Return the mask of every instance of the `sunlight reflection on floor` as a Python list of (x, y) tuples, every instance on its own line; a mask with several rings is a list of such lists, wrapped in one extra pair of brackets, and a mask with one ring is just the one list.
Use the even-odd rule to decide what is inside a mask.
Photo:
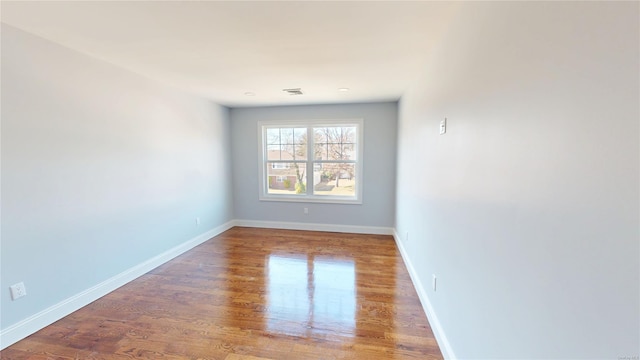
[(353, 335), (355, 331), (355, 309), (356, 305), (355, 272), (354, 262), (350, 260), (334, 260), (329, 258), (288, 255), (271, 255), (268, 259), (268, 313), (267, 331), (275, 333), (297, 336), (307, 336), (311, 333), (320, 333), (326, 331), (336, 332), (337, 328), (342, 335)]

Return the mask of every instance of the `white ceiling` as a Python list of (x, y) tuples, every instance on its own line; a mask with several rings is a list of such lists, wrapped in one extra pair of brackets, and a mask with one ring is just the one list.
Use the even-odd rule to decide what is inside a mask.
[[(2, 22), (164, 83), (210, 99), (220, 104), (232, 107), (267, 105), (283, 105), (397, 100), (427, 64), (429, 52), (440, 38), (459, 5), (453, 2), (315, 2), (235, 1), (221, 2), (115, 1), (111, 2), (79, 1), (10, 2), (3, 0), (0, 6)], [(281, 89), (302, 87), (304, 95), (290, 96)], [(337, 91), (343, 87), (350, 88), (348, 92)], [(250, 91), (256, 96), (245, 96)]]

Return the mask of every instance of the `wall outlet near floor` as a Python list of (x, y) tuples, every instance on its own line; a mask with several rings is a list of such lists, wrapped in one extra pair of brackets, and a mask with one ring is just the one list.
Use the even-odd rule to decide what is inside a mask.
[(437, 279), (436, 275), (434, 273), (432, 276), (432, 285), (434, 293), (436, 291)]
[(409, 232), (407, 231), (405, 235), (405, 242), (408, 243), (409, 241)]
[(200, 218), (198, 217), (196, 217), (195, 220), (197, 226), (201, 225), (200, 224)]
[(11, 296), (12, 300), (16, 300), (19, 298), (26, 296), (26, 288), (23, 282), (21, 282), (10, 286), (10, 288)]

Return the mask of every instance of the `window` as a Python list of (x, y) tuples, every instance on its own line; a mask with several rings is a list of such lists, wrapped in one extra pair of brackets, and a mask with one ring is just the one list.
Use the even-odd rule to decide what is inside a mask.
[(260, 200), (347, 203), (362, 203), (362, 120), (338, 120), (322, 121), (314, 120), (312, 121), (278, 122), (259, 122), (259, 129), (261, 154), (260, 173), (261, 183)]

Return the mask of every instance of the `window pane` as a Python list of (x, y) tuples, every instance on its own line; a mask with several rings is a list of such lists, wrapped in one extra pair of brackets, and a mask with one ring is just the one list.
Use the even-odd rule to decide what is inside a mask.
[(267, 160), (306, 160), (307, 154), (306, 128), (266, 128), (266, 140)]
[(281, 160), (281, 156), (280, 145), (267, 145), (267, 160)]
[(268, 194), (279, 194), (306, 195), (306, 162), (267, 162), (266, 170), (268, 185)]
[(280, 136), (281, 144), (293, 144), (293, 128), (281, 128), (280, 131)]
[(341, 160), (356, 160), (355, 144), (353, 143), (346, 143), (342, 144), (342, 153), (343, 159)]
[(314, 127), (314, 136), (315, 144), (314, 151), (315, 159), (324, 160), (356, 160), (356, 153), (355, 148), (357, 132), (355, 126), (347, 127)]
[(315, 128), (313, 129), (314, 135), (314, 141), (317, 143), (326, 143), (327, 141), (327, 128)]
[(292, 144), (283, 144), (285, 145), (281, 145), (280, 160), (295, 160), (296, 158), (295, 159), (294, 145)]
[(306, 144), (301, 145), (297, 144), (294, 149), (295, 149), (294, 153), (296, 161), (297, 160), (307, 160), (307, 156), (306, 152), (307, 148)]
[(266, 138), (267, 144), (280, 144), (280, 129), (276, 128), (268, 128), (267, 131)]
[(345, 196), (355, 196), (356, 194), (355, 183), (355, 164), (351, 163), (346, 164), (342, 163), (322, 163), (320, 164), (314, 164), (314, 195)]
[(294, 140), (295, 144), (306, 144), (307, 142), (307, 128), (295, 128), (294, 131)]
[(314, 159), (317, 160), (328, 160), (327, 149), (327, 144), (325, 143), (320, 143), (316, 142), (314, 146)]
[(297, 160), (307, 160), (307, 128), (295, 128), (294, 131), (294, 148), (293, 146), (295, 158)]

